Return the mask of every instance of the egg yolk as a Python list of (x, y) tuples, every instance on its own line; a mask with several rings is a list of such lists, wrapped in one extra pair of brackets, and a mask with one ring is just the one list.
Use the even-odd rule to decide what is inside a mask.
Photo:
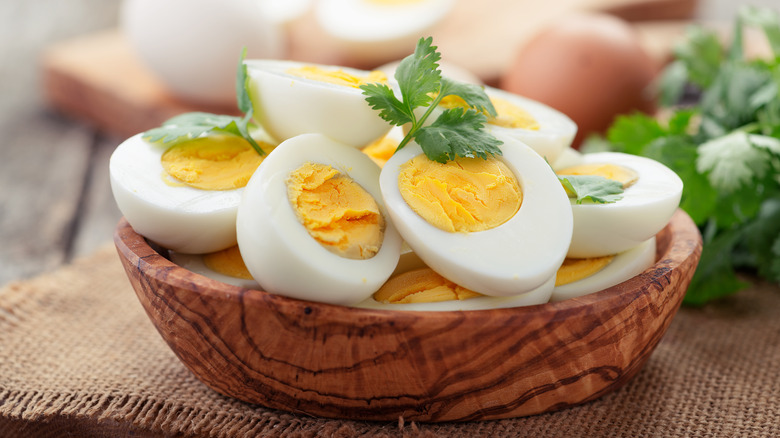
[(309, 234), (324, 247), (333, 253), (349, 259), (367, 259), (373, 257), (379, 250), (383, 240), (385, 224), (383, 216), (374, 198), (354, 180), (327, 165), (315, 163), (306, 163), (289, 174), (287, 182), (289, 200), (299, 220), (306, 228)]
[(368, 76), (363, 77), (350, 74), (340, 69), (332, 70), (323, 69), (317, 66), (310, 65), (300, 67), (287, 69), (287, 73), (295, 76), (317, 81), (354, 88), (358, 88), (362, 85), (379, 82), (386, 83), (387, 79), (386, 75), (382, 72), (377, 70), (369, 72)]
[(380, 138), (369, 144), (362, 149), (362, 152), (369, 156), (375, 163), (382, 168), (394, 153), (399, 145), (400, 141), (388, 135)]
[(516, 214), (522, 204), (522, 191), (514, 175), (502, 161), (492, 157), (487, 159), (461, 157), (443, 164), (428, 159), (422, 154), (402, 164), (398, 179), (400, 193), (410, 208), (432, 225), (449, 232), (469, 232), (482, 231), (497, 227), (507, 221)]
[[(229, 190), (244, 187), (265, 157), (257, 153), (247, 141), (239, 137), (226, 135), (204, 137), (174, 145), (164, 152), (161, 158), (161, 163), (165, 172), (164, 177), (174, 177), (173, 181), (166, 179), (167, 184), (182, 184), (204, 190)], [(257, 142), (266, 153), (271, 150), (273, 146), (263, 143)]]
[(463, 300), (483, 296), (478, 293), (462, 287), (448, 280), (429, 268), (424, 268), (403, 273), (388, 280), (373, 296), (376, 301), (395, 304), (435, 302), (454, 300)]
[(598, 272), (609, 264), (614, 259), (613, 255), (589, 258), (566, 258), (557, 272), (555, 285), (559, 286), (575, 282), (591, 276)]
[(612, 164), (601, 164), (595, 163), (593, 164), (585, 164), (573, 166), (559, 170), (557, 173), (560, 175), (592, 175), (599, 176), (622, 183), (624, 189), (625, 189), (636, 183), (639, 177), (637, 172), (623, 166)]
[[(497, 113), (495, 117), (486, 113), (488, 124), (509, 128), (519, 128), (531, 130), (539, 130), (540, 126), (530, 113), (506, 100), (493, 97), (490, 99)], [(460, 97), (455, 95), (447, 95), (440, 101), (439, 106), (447, 109), (459, 107), (464, 108), (468, 107), (467, 103)]]
[(246, 266), (240, 253), (238, 246), (233, 246), (226, 249), (219, 251), (203, 255), (204, 264), (210, 269), (217, 272), (231, 277), (251, 280), (253, 278)]

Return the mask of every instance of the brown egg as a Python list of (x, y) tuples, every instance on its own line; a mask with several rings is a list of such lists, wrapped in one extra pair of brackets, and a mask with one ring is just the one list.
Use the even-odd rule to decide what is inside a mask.
[(655, 107), (654, 99), (648, 88), (658, 68), (642, 47), (638, 36), (630, 25), (621, 19), (606, 14), (582, 13), (568, 16), (545, 28), (523, 47), (502, 77), (500, 87), (510, 91), (550, 105), (572, 118), (578, 124), (578, 133), (573, 146), (578, 147), (583, 139), (592, 133), (603, 133), (609, 126), (616, 115), (635, 111), (652, 112)]

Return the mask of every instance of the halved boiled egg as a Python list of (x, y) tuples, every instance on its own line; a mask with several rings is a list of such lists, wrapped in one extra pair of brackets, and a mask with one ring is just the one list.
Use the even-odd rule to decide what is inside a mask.
[(587, 202), (578, 205), (574, 199), (570, 200), (574, 221), (574, 230), (567, 257), (578, 258), (596, 257), (615, 254), (628, 250), (648, 240), (666, 226), (679, 204), (682, 192), (683, 183), (676, 173), (657, 161), (647, 158), (628, 154), (609, 152), (583, 154), (581, 164), (561, 169), (556, 172), (561, 176), (572, 175), (597, 175), (622, 182), (624, 186), (623, 198), (616, 202), (603, 204)]
[(528, 146), (513, 138), (507, 138), (502, 146), (503, 156), (484, 160), (480, 158), (461, 158), (442, 164), (427, 159), (417, 144), (412, 142), (393, 155), (381, 171), (380, 184), (390, 216), (404, 239), (425, 263), (440, 275), (465, 288), (488, 296), (512, 296), (536, 289), (552, 278), (563, 261), (571, 238), (572, 226), (571, 208), (566, 194), (549, 165)]
[(376, 65), (406, 55), (409, 47), (413, 47), (419, 38), (428, 35), (434, 26), (443, 20), (455, 4), (455, 0), (320, 0), (315, 7), (316, 18), (322, 29), (333, 38), (343, 54), (355, 63)]
[(362, 308), (411, 311), (445, 311), (476, 310), (525, 306), (548, 303), (555, 281), (554, 276), (535, 289), (518, 295), (495, 297), (482, 295), (462, 287), (446, 279), (429, 268), (423, 268), (406, 272), (393, 277), (389, 280), (373, 295), (355, 306)]
[[(207, 253), (220, 250), (236, 244), (235, 220), (244, 186), (265, 157), (260, 155), (242, 138), (229, 135), (217, 135), (207, 136), (169, 146), (145, 141), (139, 133), (121, 143), (112, 154), (109, 165), (111, 187), (117, 206), (136, 232), (168, 249), (183, 253)], [(267, 153), (273, 148), (269, 143), (258, 142)]]
[(247, 269), (240, 254), (238, 247), (235, 245), (220, 251), (206, 254), (185, 254), (172, 251), (169, 251), (169, 256), (172, 262), (188, 270), (212, 279), (244, 288), (255, 289), (260, 289), (259, 285), (253, 278)]
[(391, 128), (368, 104), (359, 86), (366, 83), (387, 81), (386, 75), (377, 71), (371, 72), (343, 67), (318, 65), (282, 60), (246, 60), (249, 79), (249, 92), (255, 113), (254, 117), (271, 136), (280, 142), (301, 134), (312, 133), (321, 133), (341, 143), (360, 148), (388, 132)]
[[(555, 287), (552, 292), (551, 301), (560, 301), (565, 299), (577, 297), (603, 290), (627, 280), (639, 274), (654, 264), (656, 255), (656, 241), (653, 237), (633, 248), (611, 256), (583, 259), (566, 259), (558, 272)], [(577, 275), (582, 271), (592, 270), (596, 272), (588, 272), (584, 275)]]
[(247, 184), (238, 213), (236, 225), (240, 252), (249, 271), (266, 291), (298, 299), (349, 305), (363, 300), (380, 287), (396, 268), (401, 250), (401, 239), (388, 217), (379, 186), (379, 167), (358, 149), (337, 142), (321, 134), (306, 134), (289, 139), (277, 146)]

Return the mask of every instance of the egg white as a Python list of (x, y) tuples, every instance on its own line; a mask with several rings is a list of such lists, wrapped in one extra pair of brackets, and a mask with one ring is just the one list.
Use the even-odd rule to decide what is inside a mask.
[(206, 265), (202, 254), (184, 254), (172, 251), (169, 251), (170, 260), (177, 265), (190, 271), (221, 282), (249, 289), (260, 289), (259, 284), (254, 280), (235, 277), (223, 274), (212, 269)]
[(344, 55), (356, 62), (374, 65), (412, 53), (419, 38), (429, 35), (431, 30), (445, 18), (455, 4), (455, 0), (423, 0), (392, 5), (364, 0), (319, 0), (315, 8), (315, 16), (322, 29), (329, 35)]
[(307, 133), (321, 133), (341, 143), (360, 148), (390, 131), (391, 126), (379, 117), (377, 112), (370, 107), (360, 89), (300, 77), (287, 73), (288, 69), (311, 65), (315, 65), (324, 70), (342, 70), (357, 76), (367, 76), (369, 72), (343, 67), (322, 65), (282, 60), (245, 60), (249, 78), (249, 91), (255, 112), (254, 117), (265, 130), (279, 142)]
[(145, 141), (139, 133), (121, 143), (112, 154), (109, 164), (110, 184), (117, 207), (136, 232), (168, 249), (183, 253), (207, 253), (221, 250), (236, 244), (235, 220), (243, 188), (216, 191), (199, 189), (184, 185), (168, 184), (164, 180), (167, 174), (163, 168), (161, 158), (167, 147)]
[[(265, 291), (298, 299), (349, 305), (363, 300), (377, 290), (389, 277), (398, 263), (401, 245), (401, 238), (388, 217), (378, 184), (379, 168), (371, 159), (359, 150), (337, 142), (321, 134), (304, 134), (285, 141), (272, 151), (247, 184), (238, 213), (236, 225), (239, 249), (248, 269)], [(326, 164), (349, 176), (374, 197), (386, 220), (384, 239), (379, 252), (371, 258), (362, 260), (347, 259), (330, 252), (314, 239), (300, 222), (289, 200), (286, 181), (290, 173), (308, 162)]]
[(574, 199), (570, 200), (574, 221), (574, 231), (567, 256), (577, 258), (596, 257), (619, 253), (630, 249), (649, 239), (664, 228), (679, 205), (683, 184), (677, 174), (662, 164), (649, 158), (614, 152), (602, 152), (582, 155), (582, 164), (610, 163), (626, 167), (637, 172), (639, 176), (637, 182), (626, 189), (621, 199), (614, 203), (601, 204), (586, 202), (577, 205)]
[(581, 296), (606, 289), (629, 279), (639, 274), (654, 264), (656, 255), (656, 241), (653, 237), (635, 247), (615, 255), (614, 259), (600, 271), (584, 279), (556, 287), (552, 291), (551, 301), (558, 301)]
[(503, 155), (500, 159), (506, 163), (517, 179), (523, 194), (522, 204), (518, 212), (504, 224), (488, 230), (469, 233), (451, 233), (433, 226), (412, 210), (404, 200), (398, 187), (398, 178), (402, 164), (423, 152), (418, 145), (412, 141), (393, 156), (382, 169), (380, 183), (385, 202), (393, 222), (407, 243), (426, 264), (448, 280), (479, 293), (491, 296), (512, 296), (538, 288), (553, 276), (564, 260), (572, 232), (572, 217), (567, 195), (548, 164), (528, 146), (510, 136), (502, 147)]
[(418, 303), (401, 303), (393, 304), (380, 302), (370, 297), (354, 306), (360, 308), (403, 311), (465, 311), (528, 306), (548, 303), (556, 280), (554, 276), (537, 288), (518, 295), (494, 297), (490, 296), (476, 297), (463, 300), (451, 300), (438, 302)]

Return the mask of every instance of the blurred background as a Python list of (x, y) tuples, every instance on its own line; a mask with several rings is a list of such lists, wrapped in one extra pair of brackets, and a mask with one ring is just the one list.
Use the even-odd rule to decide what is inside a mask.
[[(736, 10), (745, 3), (779, 9), (778, 0), (570, 0), (551, 2), (496, 0), (475, 2), (463, 0), (403, 1), (399, 3), (420, 8), (414, 20), (401, 13), (384, 14), (382, 19), (347, 14), (346, 10), (362, 10), (345, 0), (293, 1), (234, 0), (222, 2), (187, 0), (3, 0), (0, 4), (0, 158), (0, 284), (26, 278), (86, 254), (109, 242), (119, 215), (110, 193), (107, 163), (112, 151), (124, 138), (154, 126), (172, 115), (187, 111), (235, 112), (232, 84), (239, 47), (248, 46), (249, 57), (293, 58), (314, 62), (372, 68), (395, 61), (411, 51), (418, 36), (431, 34), (443, 53), (443, 68), (466, 79), (527, 94), (553, 88), (544, 98), (564, 113), (580, 111), (560, 107), (576, 100), (604, 110), (609, 119), (617, 112), (636, 109), (653, 111), (645, 102), (612, 102), (609, 96), (575, 98), (564, 89), (584, 90), (592, 87), (576, 83), (586, 74), (555, 68), (552, 57), (544, 56), (530, 69), (539, 74), (545, 64), (557, 78), (555, 87), (528, 86), (527, 76), (517, 79), (541, 34), (558, 26), (573, 12), (602, 13), (619, 21), (596, 26), (597, 31), (613, 26), (613, 44), (599, 46), (599, 53), (614, 49), (616, 58), (636, 56), (648, 58), (635, 73), (641, 81), (655, 74), (670, 59), (673, 43), (692, 21), (719, 28), (726, 36)], [(574, 49), (572, 44), (557, 45), (556, 53)], [(603, 122), (594, 121), (591, 130), (602, 129)]]

